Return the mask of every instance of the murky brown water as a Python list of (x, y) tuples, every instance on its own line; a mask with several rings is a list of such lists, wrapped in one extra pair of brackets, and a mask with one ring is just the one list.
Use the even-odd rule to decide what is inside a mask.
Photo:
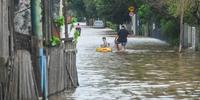
[[(99, 35), (105, 31), (105, 29), (95, 29), (87, 28), (83, 30), (82, 37), (80, 38), (78, 46), (77, 63), (79, 76), (79, 80), (80, 86), (75, 91), (71, 92), (66, 92), (60, 96), (63, 100), (175, 100), (200, 100), (200, 53), (189, 53), (177, 54), (174, 50), (170, 48), (160, 41), (152, 39), (144, 38), (133, 38), (129, 39), (129, 48), (126, 52), (122, 53), (117, 52), (105, 53), (99, 53), (95, 52), (95, 48), (100, 44), (101, 40), (101, 35)], [(108, 37), (109, 42), (113, 42), (113, 37)]]

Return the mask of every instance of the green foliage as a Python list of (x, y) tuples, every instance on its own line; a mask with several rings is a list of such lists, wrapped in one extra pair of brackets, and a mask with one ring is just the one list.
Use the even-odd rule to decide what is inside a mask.
[(69, 7), (74, 13), (75, 11), (75, 15), (80, 17), (93, 18), (97, 17), (96, 4), (96, 0), (71, 0), (71, 2), (69, 2)]
[(130, 20), (130, 18), (128, 14), (128, 8), (130, 4), (130, 0), (72, 0), (70, 3), (70, 9), (71, 9), (76, 12), (76, 15), (82, 17), (86, 17), (87, 19), (94, 18), (99, 18), (110, 21), (113, 23), (117, 24), (121, 24), (125, 22)]
[(166, 8), (167, 6), (168, 13), (171, 15), (176, 17), (180, 15), (180, 1), (178, 0), (165, 0), (165, 3), (164, 1)]
[(166, 37), (167, 37), (168, 42), (173, 45), (178, 45), (179, 41), (178, 36), (179, 38), (179, 25), (177, 21), (173, 19), (167, 19), (169, 20), (163, 19), (161, 19), (160, 23), (161, 29), (160, 27), (161, 33), (162, 34)]
[[(181, 0), (163, 0), (163, 3), (168, 11), (169, 14), (173, 16), (178, 20), (179, 20), (180, 13), (180, 11), (181, 13), (180, 8), (183, 8), (184, 15), (183, 13), (184, 19), (184, 23), (188, 23), (189, 25), (199, 27), (200, 25), (200, 0), (182, 0), (183, 3), (181, 5)], [(179, 26), (178, 24), (177, 26)]]
[(54, 36), (50, 39), (50, 45), (52, 46), (56, 46), (60, 44), (60, 39), (58, 37)]
[(163, 19), (161, 21), (161, 33), (176, 33), (174, 30), (175, 27), (177, 27), (175, 23), (171, 20), (167, 20)]
[(74, 1), (72, 0), (67, 0), (68, 3)]
[(96, 4), (97, 0), (83, 0), (85, 7), (85, 8), (86, 13), (85, 14), (87, 18), (97, 18), (98, 16), (97, 17), (98, 10), (97, 12)]
[(151, 7), (147, 4), (143, 4), (145, 5), (141, 5), (138, 10), (138, 15), (140, 18), (142, 22), (142, 23), (146, 23), (151, 20), (151, 19), (154, 14), (152, 11)]
[(190, 6), (188, 8), (185, 13), (185, 17), (184, 15), (185, 19), (184, 17), (185, 22), (190, 23), (188, 24), (193, 25), (199, 27), (200, 27), (200, 0), (191, 0), (190, 2)]
[(68, 2), (69, 9), (73, 11), (76, 15), (82, 17), (87, 16), (85, 15), (86, 13), (86, 8), (84, 3), (83, 0), (70, 0), (69, 4)]
[(191, 25), (200, 25), (200, 0), (181, 0), (183, 1), (183, 5), (181, 5), (180, 0), (163, 0), (163, 4), (165, 5), (167, 10), (169, 11), (167, 12), (178, 19), (180, 18), (178, 18), (180, 14), (180, 8), (183, 7), (184, 11), (184, 22), (186, 22), (190, 24)]
[(80, 35), (80, 33), (77, 29), (74, 34), (74, 42), (77, 43), (78, 42), (78, 38)]
[(178, 41), (179, 26), (179, 22), (180, 8), (183, 7), (184, 9), (184, 21), (193, 26), (200, 26), (200, 0), (183, 0), (184, 4), (185, 5), (181, 5), (180, 0), (71, 0), (70, 4), (70, 8), (74, 11), (75, 11), (77, 16), (84, 17), (88, 19), (93, 18), (100, 18), (106, 21), (106, 25), (111, 28), (115, 30), (115, 25), (124, 23), (125, 22), (130, 21), (130, 18), (128, 14), (128, 8), (130, 5), (134, 5), (136, 2), (137, 6), (136, 13), (137, 13), (141, 22), (140, 24), (142, 24), (141, 27), (143, 26), (143, 31), (150, 31), (149, 28), (152, 22), (159, 24), (161, 29), (161, 33), (166, 35), (166, 37), (168, 36), (174, 40), (172, 41)]
[(115, 31), (117, 31), (117, 25), (112, 23), (113, 22), (107, 21), (106, 23), (106, 27), (113, 29)]
[(78, 21), (76, 17), (72, 17), (71, 22), (69, 23), (73, 24), (77, 22), (78, 22)]
[(96, 8), (99, 16), (105, 19), (106, 20), (111, 21), (113, 23), (117, 24), (121, 24), (125, 22), (130, 21), (130, 18), (128, 14), (128, 8), (130, 4), (130, 0), (97, 0), (96, 6), (97, 6)]
[(145, 32), (150, 33), (152, 31), (151, 28), (152, 23), (156, 23), (156, 24), (158, 28), (160, 33), (161, 33), (161, 37), (165, 37), (165, 38), (170, 44), (174, 45), (178, 45), (179, 41), (179, 22), (176, 16), (173, 15), (175, 14), (172, 14), (172, 11), (174, 11), (173, 13), (175, 13), (174, 8), (175, 9), (177, 9), (177, 6), (175, 6), (175, 3), (169, 6), (168, 4), (169, 2), (170, 1), (170, 3), (175, 2), (179, 2), (176, 0), (161, 0), (163, 1), (154, 0), (156, 1), (147, 2), (147, 1), (139, 6), (138, 11), (138, 15), (140, 19), (142, 25), (141, 26), (141, 31), (144, 35)]
[(64, 17), (65, 16), (58, 16), (54, 21), (56, 25), (56, 26), (60, 27), (63, 26), (65, 22)]
[(71, 32), (74, 27), (74, 23), (72, 23), (70, 27), (70, 30)]

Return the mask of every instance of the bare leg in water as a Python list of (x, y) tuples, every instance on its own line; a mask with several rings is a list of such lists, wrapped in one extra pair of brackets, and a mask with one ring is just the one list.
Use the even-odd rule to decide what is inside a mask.
[(117, 43), (115, 44), (116, 46), (117, 51), (120, 51), (119, 43), (118, 45)]
[(121, 47), (122, 49), (120, 50), (125, 51), (127, 42), (123, 42)]
[(117, 51), (120, 51), (120, 47), (118, 41), (117, 42), (118, 36), (116, 36), (115, 39), (115, 44)]

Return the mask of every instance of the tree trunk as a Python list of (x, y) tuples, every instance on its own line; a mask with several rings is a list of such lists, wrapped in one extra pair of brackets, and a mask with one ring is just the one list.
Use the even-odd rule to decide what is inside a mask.
[(184, 0), (180, 0), (180, 9), (181, 7), (180, 14), (180, 39), (179, 48), (179, 52), (182, 52), (182, 48), (183, 38), (183, 24), (184, 10)]

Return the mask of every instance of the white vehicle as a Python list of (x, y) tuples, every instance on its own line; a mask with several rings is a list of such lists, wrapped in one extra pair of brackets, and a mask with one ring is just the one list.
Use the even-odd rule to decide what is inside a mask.
[(96, 28), (104, 28), (104, 22), (101, 20), (95, 20), (94, 23), (93, 27)]

